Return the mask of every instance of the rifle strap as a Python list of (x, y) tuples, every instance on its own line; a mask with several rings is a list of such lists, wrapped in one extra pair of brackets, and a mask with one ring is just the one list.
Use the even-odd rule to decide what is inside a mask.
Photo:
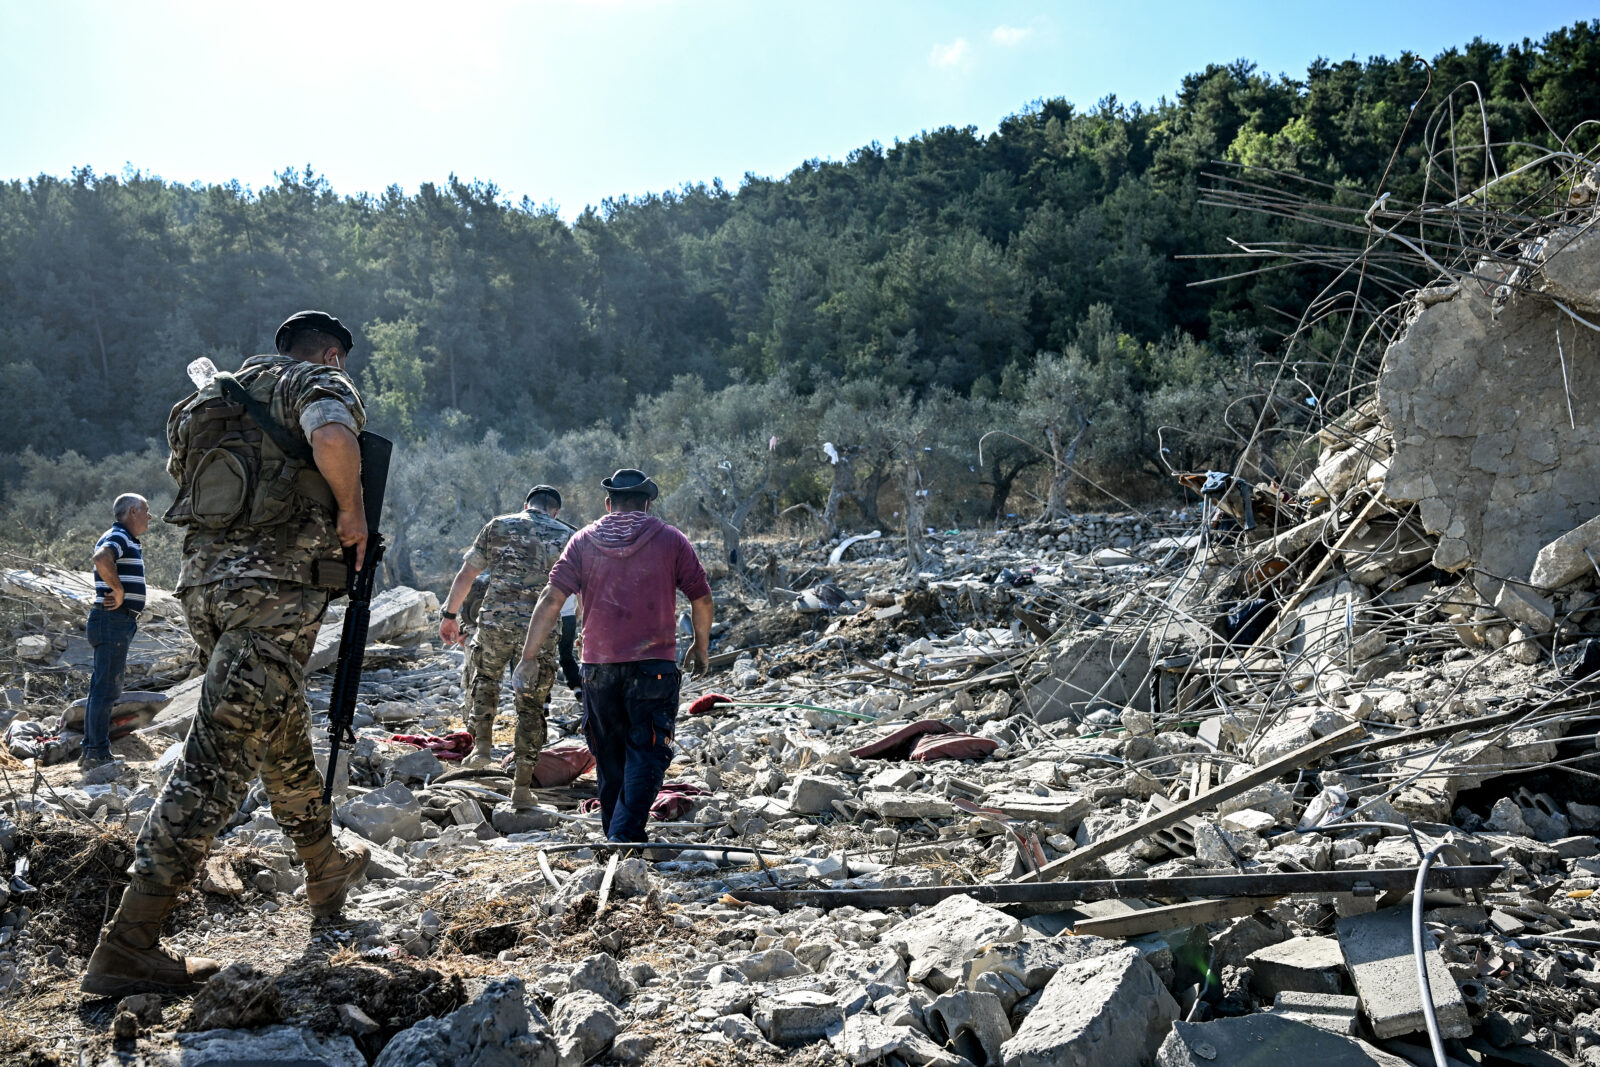
[(243, 406), (252, 418), (285, 455), (306, 463), (313, 463), (313, 452), (311, 448), (292, 434), (277, 420), (273, 417), (268, 407), (253, 397), (233, 374), (224, 372), (216, 374), (216, 380), (228, 396)]

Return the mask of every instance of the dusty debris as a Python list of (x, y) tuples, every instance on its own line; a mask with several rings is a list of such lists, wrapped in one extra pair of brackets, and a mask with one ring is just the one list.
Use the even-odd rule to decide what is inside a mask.
[[(866, 535), (757, 545), (785, 563), (786, 586), (720, 579), (712, 677), (685, 685), (668, 788), (635, 855), (601, 841), (576, 700), (558, 685), (534, 809), (513, 810), (503, 765), (461, 766), (451, 736), (461, 728), (460, 652), (433, 647), (431, 594), (400, 588), (380, 598), (337, 808), (341, 838), (367, 843), (373, 863), (339, 921), (312, 926), (302, 904), (303, 869), (258, 789), (245, 803), (170, 932), (185, 950), (245, 961), (175, 1015), (208, 1032), (163, 1037), (160, 1018), (126, 1012), (150, 1063), (242, 1027), (269, 1054), (396, 1064), (483, 1061), (510, 1045), (532, 1063), (1190, 1064), (1239, 1062), (1238, 1047), (1337, 1063), (1391, 1064), (1426, 1049), (1413, 953), (1420, 941), (1443, 1037), (1461, 1062), (1600, 1062), (1600, 779), (1600, 688), (1583, 666), (1600, 612), (1595, 461), (1600, 344), (1550, 302), (1582, 274), (1561, 256), (1596, 256), (1592, 241), (1569, 241), (1508, 295), (1452, 280), (1400, 312), (1383, 366), (1363, 394), (1318, 404), (1293, 468), (1258, 480), (1248, 470), (1185, 473), (1200, 505), (1181, 512), (1102, 514), (929, 535), (925, 564), (909, 573), (898, 538)], [(27, 1034), (58, 1033), (33, 1005), (64, 1004), (124, 873), (197, 691), (176, 636), (147, 672), (165, 700), (150, 724), (115, 741), (121, 766), (92, 781), (37, 750), (0, 767), (7, 821), (0, 824), (0, 986)], [(6, 636), (28, 642), (4, 711), (60, 743), (63, 713), (86, 684), (67, 639), (81, 589), (57, 575), (12, 573), (4, 581), (60, 625)], [(60, 1047), (100, 1048), (116, 1015), (109, 1005)], [(312, 670), (314, 726), (326, 731), (327, 671)], [(1419, 865), (1429, 862), (1419, 933), (1409, 918)]]

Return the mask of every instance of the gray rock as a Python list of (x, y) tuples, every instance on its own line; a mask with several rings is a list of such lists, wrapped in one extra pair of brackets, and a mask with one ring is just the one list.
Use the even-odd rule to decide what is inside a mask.
[(578, 1067), (605, 1050), (617, 1035), (623, 1019), (621, 1010), (596, 993), (582, 990), (568, 993), (557, 999), (552, 1016), (560, 1067)]
[(1147, 1067), (1178, 1014), (1178, 1006), (1152, 969), (1136, 949), (1130, 948), (1063, 967), (1050, 981), (1018, 1031), (1003, 1047), (1005, 1067)]
[(406, 841), (415, 841), (422, 837), (421, 804), (408, 788), (400, 782), (392, 782), (387, 785), (348, 802), (338, 808), (340, 822), (369, 841), (383, 844), (396, 837)]
[(429, 780), (444, 772), (445, 766), (430, 749), (417, 749), (397, 756), (389, 765), (389, 771), (393, 778), (409, 781), (418, 781)]
[(1357, 997), (1340, 995), (1297, 992), (1284, 992), (1277, 994), (1272, 1009), (1274, 1014), (1336, 1033), (1349, 1036), (1356, 1033), (1360, 1003)]
[(1041, 991), (1060, 968), (1095, 956), (1106, 955), (1125, 947), (1121, 941), (1086, 935), (1082, 937), (1035, 939), (990, 947), (963, 967), (961, 984), (968, 988), (979, 988), (978, 983), (984, 974), (999, 974), (1014, 978), (1025, 991)]
[(1198, 1023), (1176, 1022), (1156, 1056), (1156, 1067), (1215, 1067), (1271, 1062), (1314, 1064), (1318, 1067), (1407, 1067), (1408, 1061), (1379, 1050), (1360, 1041), (1270, 1013)]
[(929, 1007), (928, 1018), (935, 1023), (934, 1033), (944, 1047), (964, 1053), (972, 1046), (976, 1046), (967, 1057), (975, 1062), (998, 1063), (1002, 1061), (1002, 1045), (1013, 1036), (1012, 1027), (999, 997), (987, 992), (959, 991), (942, 995)]
[(559, 825), (560, 820), (554, 812), (548, 809), (538, 807), (517, 811), (508, 801), (494, 806), (490, 818), (491, 824), (496, 831), (507, 836), (515, 834), (553, 828)]
[[(1410, 907), (1396, 907), (1338, 919), (1336, 930), (1345, 962), (1376, 1037), (1384, 1039), (1423, 1030), (1425, 1025), (1412, 945)], [(1430, 987), (1441, 1032), (1446, 1037), (1467, 1037), (1472, 1031), (1461, 993), (1440, 955), (1434, 937), (1424, 929), (1424, 949)]]
[(706, 1018), (715, 1019), (727, 1015), (747, 1013), (756, 992), (750, 985), (737, 982), (723, 982), (711, 986), (700, 995), (696, 1003), (696, 1012)]
[(435, 1067), (440, 1064), (450, 1064), (454, 1067), (556, 1067), (557, 1051), (549, 1033), (549, 1025), (540, 1011), (526, 1003), (522, 979), (513, 977), (491, 983), (475, 1000), (443, 1018), (427, 1018), (393, 1038), (384, 1048), (372, 1067)]
[(570, 976), (569, 989), (573, 991), (586, 990), (596, 993), (612, 1003), (619, 1005), (634, 994), (635, 988), (631, 980), (622, 975), (615, 959), (605, 952), (587, 957), (579, 963)]
[(794, 780), (789, 803), (794, 811), (804, 814), (824, 814), (833, 812), (832, 801), (849, 799), (853, 795), (836, 781), (818, 776), (802, 774)]
[(1337, 939), (1321, 937), (1300, 937), (1255, 950), (1247, 956), (1245, 963), (1254, 973), (1254, 988), (1266, 1000), (1282, 992), (1293, 992), (1313, 994), (1339, 994), (1343, 975), (1343, 958)]
[(258, 1030), (221, 1029), (177, 1034), (176, 1039), (181, 1051), (178, 1062), (183, 1067), (260, 1067), (271, 1064), (275, 1067), (366, 1067), (366, 1060), (350, 1037), (343, 1035), (322, 1035), (291, 1026), (280, 1025)]
[(643, 1034), (624, 1034), (614, 1040), (610, 1054), (611, 1058), (623, 1064), (633, 1064), (643, 1062), (658, 1044), (658, 1038)]
[(881, 936), (882, 943), (895, 949), (908, 962), (908, 979), (926, 984), (936, 992), (947, 992), (954, 988), (966, 963), (986, 947), (1020, 940), (1025, 930), (1017, 920), (966, 895), (956, 895), (945, 899), (916, 916), (901, 923)]
[(762, 999), (756, 1006), (753, 1017), (758, 1028), (773, 1043), (782, 1046), (805, 1044), (825, 1037), (831, 1028), (842, 1021), (845, 1015), (835, 998), (818, 990), (795, 990)]
[(750, 981), (762, 982), (812, 973), (809, 968), (799, 962), (793, 954), (783, 949), (773, 948), (756, 953), (734, 962), (733, 966)]
[(925, 1035), (907, 1025), (894, 1025), (866, 1012), (846, 1017), (828, 1031), (828, 1040), (837, 1053), (851, 1065), (881, 1064), (893, 1056), (914, 1067), (970, 1067), (970, 1061), (941, 1047)]

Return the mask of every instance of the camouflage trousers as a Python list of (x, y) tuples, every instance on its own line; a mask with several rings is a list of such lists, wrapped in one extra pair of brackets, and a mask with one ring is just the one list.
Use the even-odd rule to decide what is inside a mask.
[(321, 798), (324, 780), (314, 760), (310, 736), (310, 716), (304, 695), (304, 667), (329, 600), (327, 591), (275, 579), (234, 579), (182, 590), (181, 597), (190, 628), (206, 666), (197, 713), (187, 736), (182, 756), (137, 837), (133, 874), (168, 886), (181, 886), (194, 878), (216, 835), (229, 823), (258, 775), (264, 783), (274, 817), (297, 847), (312, 845), (331, 831), (330, 811)]
[[(491, 729), (498, 710), (501, 679), (520, 659), (528, 630), (480, 626), (475, 631), (467, 650), (464, 680), (471, 678), (464, 687), (467, 718), (474, 733)], [(515, 693), (514, 706), (517, 719), (514, 742), (515, 757), (519, 763), (536, 761), (547, 740), (546, 712), (557, 669), (558, 635), (553, 631), (548, 640), (540, 647), (537, 658), (540, 672), (538, 684), (531, 693)]]

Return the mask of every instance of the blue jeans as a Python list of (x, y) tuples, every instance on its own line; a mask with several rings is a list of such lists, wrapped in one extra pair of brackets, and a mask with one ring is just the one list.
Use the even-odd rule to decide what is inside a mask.
[(672, 757), (671, 743), (677, 714), (681, 674), (671, 660), (649, 660), (626, 663), (583, 665), (583, 728), (591, 753), (595, 756), (602, 824), (608, 841), (636, 842), (645, 841), (646, 822)]
[(129, 647), (137, 630), (137, 618), (131, 612), (94, 607), (90, 610), (86, 635), (95, 655), (85, 717), (83, 757), (106, 758), (110, 756), (110, 731), (111, 709), (121, 694)]

